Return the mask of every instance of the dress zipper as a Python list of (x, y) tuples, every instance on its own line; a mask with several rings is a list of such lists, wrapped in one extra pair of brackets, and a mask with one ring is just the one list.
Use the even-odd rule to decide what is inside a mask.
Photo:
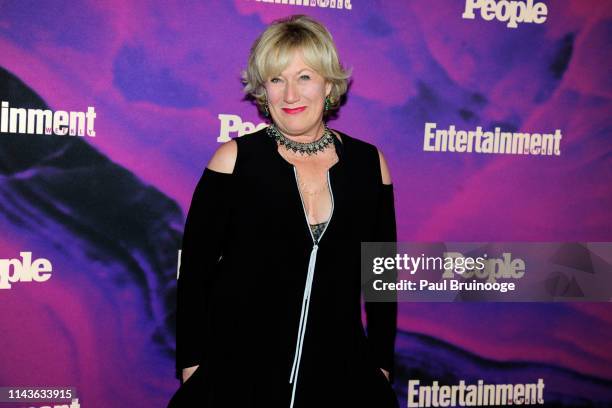
[(296, 183), (305, 217), (306, 222), (313, 244), (311, 251), (308, 267), (308, 271), (304, 291), (296, 347), (292, 369), (290, 376), (289, 383), (293, 385), (291, 399), (290, 408), (294, 406), (298, 376), (307, 321), (310, 302), (310, 297), (318, 249), (318, 245), (326, 231), (333, 215), (334, 209), (334, 200), (329, 171), (327, 171), (327, 181), (332, 203), (332, 207), (330, 216), (318, 240), (315, 239), (310, 226), (302, 194), (299, 185), (299, 181), (297, 171), (295, 165), (293, 167)]

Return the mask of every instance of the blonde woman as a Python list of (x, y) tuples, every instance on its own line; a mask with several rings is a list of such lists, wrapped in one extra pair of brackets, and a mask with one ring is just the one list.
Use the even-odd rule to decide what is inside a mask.
[(270, 121), (269, 127), (221, 145), (210, 161), (196, 188), (185, 226), (178, 290), (177, 323), (177, 366), (184, 381), (170, 403), (170, 407), (378, 407), (397, 407), (397, 400), (391, 387), (397, 307), (395, 303), (366, 303), (367, 335), (361, 322), (360, 283), (360, 243), (366, 241), (396, 241), (392, 182), (383, 156), (374, 146), (327, 127), (325, 121), (347, 90), (348, 73), (342, 68), (331, 36), (325, 27), (307, 16), (294, 16), (271, 24), (254, 43), (244, 75), (245, 89)]

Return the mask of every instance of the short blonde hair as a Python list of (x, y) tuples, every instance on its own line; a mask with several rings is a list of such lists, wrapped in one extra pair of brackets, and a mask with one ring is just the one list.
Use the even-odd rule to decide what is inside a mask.
[(253, 98), (261, 109), (266, 103), (264, 84), (266, 80), (281, 73), (290, 62), (291, 58), (296, 51), (302, 52), (305, 63), (326, 79), (327, 82), (332, 84), (329, 100), (329, 109), (337, 109), (343, 96), (347, 90), (350, 73), (341, 66), (332, 36), (324, 26), (310, 17), (303, 15), (295, 15), (274, 22), (259, 36), (253, 45), (249, 56), (247, 69), (243, 73), (244, 92)]

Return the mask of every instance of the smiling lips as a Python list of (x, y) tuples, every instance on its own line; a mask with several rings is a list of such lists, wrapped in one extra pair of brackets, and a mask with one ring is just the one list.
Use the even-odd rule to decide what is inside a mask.
[(288, 114), (296, 114), (301, 112), (305, 110), (306, 108), (306, 106), (301, 106), (303, 107), (291, 108), (282, 108), (283, 111)]

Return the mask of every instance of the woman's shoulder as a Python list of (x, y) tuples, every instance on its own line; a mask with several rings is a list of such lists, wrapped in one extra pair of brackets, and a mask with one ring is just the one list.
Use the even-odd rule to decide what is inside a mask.
[(265, 144), (267, 139), (270, 139), (266, 132), (267, 126), (255, 131), (238, 137), (233, 140), (238, 144), (239, 148), (251, 148), (260, 145)]
[(379, 170), (383, 184), (391, 184), (391, 178), (388, 166), (385, 157), (379, 148), (374, 144), (357, 138), (340, 131), (333, 129), (340, 137), (340, 139), (347, 150), (350, 150), (351, 156), (355, 157), (360, 164), (366, 163), (371, 163), (373, 167)]
[(238, 155), (242, 158), (248, 158), (254, 155), (260, 155), (270, 150), (270, 144), (276, 142), (273, 142), (266, 132), (267, 126), (254, 132), (246, 134), (237, 138), (233, 139), (236, 142), (238, 150)]
[(232, 173), (235, 165), (237, 154), (237, 144), (233, 139), (219, 146), (208, 163), (207, 168), (216, 172), (230, 174)]
[(370, 158), (374, 157), (378, 157), (378, 150), (376, 146), (371, 143), (345, 133), (336, 129), (332, 129), (332, 131), (339, 135), (339, 138), (345, 148), (351, 152), (351, 155), (365, 156)]
[(254, 150), (256, 150), (263, 145), (267, 136), (264, 128), (254, 132), (238, 137), (226, 142), (217, 148), (207, 167), (215, 171), (223, 173), (233, 173), (239, 154), (242, 156), (248, 155)]

